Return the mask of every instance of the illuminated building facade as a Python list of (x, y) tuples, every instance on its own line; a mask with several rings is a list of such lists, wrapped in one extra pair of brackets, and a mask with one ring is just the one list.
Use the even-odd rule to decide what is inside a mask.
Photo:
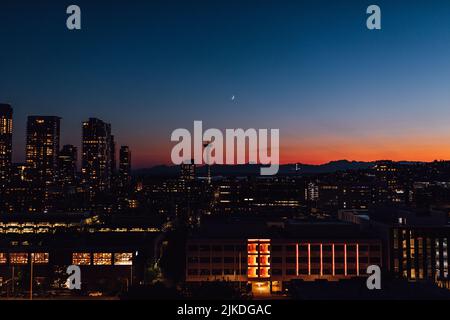
[(317, 201), (319, 198), (319, 186), (316, 184), (318, 183), (310, 182), (305, 189), (305, 199), (309, 201)]
[[(362, 234), (350, 224), (319, 224), (286, 225), (274, 233), (274, 225), (270, 228), (272, 232), (263, 232), (265, 238), (243, 238), (193, 237), (188, 240), (186, 263), (186, 282), (196, 282), (222, 280), (227, 281), (247, 282), (252, 284), (253, 293), (266, 293), (282, 290), (284, 284), (294, 280), (312, 281), (321, 280), (334, 281), (359, 277), (367, 277), (367, 266), (372, 265), (383, 266), (381, 241), (371, 236)], [(212, 228), (212, 233), (222, 234), (220, 230)], [(235, 229), (241, 228), (236, 224)], [(253, 227), (248, 226), (248, 231)]]
[(3, 188), (9, 184), (11, 180), (11, 172), (12, 150), (12, 137), (13, 123), (12, 121), (13, 111), (10, 105), (4, 104), (0, 104), (0, 188)]
[(83, 183), (90, 191), (102, 191), (109, 190), (111, 186), (111, 182), (113, 163), (112, 151), (113, 139), (111, 135), (111, 125), (95, 118), (91, 118), (87, 121), (83, 122), (82, 129), (82, 173)]
[(48, 186), (56, 182), (58, 175), (58, 158), (60, 139), (60, 118), (55, 116), (28, 116), (27, 126), (26, 159), (28, 174), (28, 179), (41, 186)]
[[(9, 214), (0, 216), (0, 285), (4, 291), (7, 283), (9, 292), (13, 289), (9, 280), (14, 277), (17, 281), (20, 274), (29, 272), (32, 264), (34, 280), (42, 286), (46, 286), (47, 290), (56, 285), (55, 289), (63, 286), (67, 277), (65, 271), (68, 265), (74, 264), (80, 266), (83, 279), (82, 289), (96, 288), (103, 283), (123, 289), (137, 281), (143, 281), (146, 260), (154, 258), (154, 242), (160, 233), (160, 224), (145, 217), (125, 220), (121, 219), (113, 219), (106, 223), (86, 214), (36, 214), (32, 215), (28, 214)], [(62, 270), (59, 274), (56, 270)]]
[[(17, 278), (20, 273), (30, 270), (32, 262), (34, 279), (38, 283), (48, 283), (50, 279), (55, 281), (55, 268), (71, 265), (79, 265), (83, 276), (83, 286), (87, 289), (97, 283), (95, 279), (107, 280), (110, 284), (117, 283), (122, 284), (123, 286), (132, 284), (132, 280), (136, 280), (139, 274), (133, 275), (131, 269), (136, 268), (134, 263), (136, 256), (135, 248), (117, 249), (111, 247), (106, 250), (103, 248), (92, 248), (90, 252), (84, 248), (72, 248), (69, 250), (57, 250), (50, 248), (46, 251), (9, 251), (0, 248), (0, 286), (13, 277)], [(61, 283), (58, 285), (62, 288), (64, 285)], [(42, 250), (41, 247), (36, 250)]]
[(392, 259), (392, 264), (394, 273), (409, 280), (420, 280), (429, 279), (448, 283), (450, 279), (448, 258), (450, 254), (449, 242), (450, 236), (450, 228), (446, 227), (440, 228), (428, 228), (424, 227), (418, 228), (402, 227), (392, 228), (392, 248), (393, 252)]
[(363, 228), (370, 228), (378, 233), (385, 249), (384, 257), (386, 270), (396, 277), (408, 279), (410, 281), (433, 281), (450, 288), (450, 274), (448, 258), (450, 254), (449, 242), (450, 238), (450, 227), (446, 210), (383, 208), (378, 208), (367, 212), (347, 211), (339, 214), (342, 219), (359, 225)]
[(191, 181), (195, 180), (196, 174), (196, 167), (194, 163), (194, 160), (191, 160), (190, 163), (185, 163), (181, 164), (181, 179), (184, 181)]

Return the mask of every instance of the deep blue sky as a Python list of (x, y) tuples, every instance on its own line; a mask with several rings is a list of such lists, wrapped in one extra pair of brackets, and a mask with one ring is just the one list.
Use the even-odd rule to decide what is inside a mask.
[[(170, 132), (179, 127), (191, 128), (193, 120), (203, 120), (206, 127), (231, 128), (281, 128), (282, 162), (297, 161), (316, 163), (341, 158), (368, 160), (383, 158), (421, 160), (450, 157), (450, 1), (349, 1), (310, 0), (306, 1), (235, 0), (183, 1), (43, 1), (1, 0), (0, 8), (0, 102), (12, 103), (15, 113), (14, 160), (23, 161), (26, 116), (30, 114), (57, 115), (62, 117), (62, 142), (80, 145), (82, 121), (90, 117), (98, 117), (111, 123), (119, 144), (128, 144), (133, 148), (136, 166), (145, 166), (170, 161)], [(65, 28), (66, 7), (75, 3), (82, 8), (82, 31), (70, 31)], [(366, 27), (366, 7), (377, 3), (382, 9), (382, 31), (369, 31)]]

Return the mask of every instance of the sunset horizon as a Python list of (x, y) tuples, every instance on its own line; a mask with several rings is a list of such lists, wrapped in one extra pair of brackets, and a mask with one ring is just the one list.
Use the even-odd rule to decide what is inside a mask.
[(26, 121), (28, 114), (61, 116), (61, 143), (81, 147), (81, 123), (92, 116), (110, 123), (118, 145), (129, 145), (133, 152), (133, 166), (138, 168), (170, 163), (170, 133), (177, 128), (191, 129), (194, 120), (202, 120), (208, 128), (264, 128), (280, 130), (280, 163), (299, 162), (317, 164), (339, 159), (373, 160), (384, 158), (395, 160), (432, 161), (436, 159), (450, 159), (450, 132), (448, 126), (450, 99), (448, 87), (450, 80), (450, 31), (443, 22), (450, 20), (449, 4), (442, 4), (441, 9), (431, 12), (423, 0), (405, 11), (403, 1), (378, 1), (385, 11), (382, 30), (371, 31), (366, 28), (366, 3), (351, 1), (349, 7), (332, 1), (284, 1), (282, 6), (269, 1), (254, 6), (255, 0), (244, 3), (232, 1), (214, 3), (203, 0), (196, 8), (180, 1), (168, 6), (160, 1), (137, 1), (125, 7), (114, 1), (103, 7), (98, 2), (78, 1), (86, 11), (81, 30), (67, 33), (58, 14), (66, 9), (64, 4), (36, 4), (28, 0), (25, 7), (7, 3), (0, 14), (3, 25), (0, 34), (5, 49), (0, 64), (2, 68), (0, 102), (12, 104), (14, 112), (13, 158), (15, 162), (24, 162)]

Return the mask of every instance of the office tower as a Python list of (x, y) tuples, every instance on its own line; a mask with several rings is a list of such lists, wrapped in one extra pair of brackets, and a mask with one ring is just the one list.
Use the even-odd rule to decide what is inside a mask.
[(77, 148), (72, 145), (64, 145), (61, 150), (58, 158), (59, 174), (60, 182), (63, 187), (74, 186), (76, 181), (77, 155)]
[(112, 166), (111, 147), (112, 143), (111, 134), (111, 125), (96, 118), (91, 118), (87, 121), (83, 122), (82, 133), (82, 169), (83, 183), (90, 191), (105, 191), (110, 189), (111, 185)]
[(116, 146), (115, 139), (114, 135), (111, 135), (110, 151), (111, 155), (110, 154), (111, 160), (111, 173), (113, 177), (116, 173), (117, 168), (116, 159)]
[(309, 182), (305, 190), (305, 197), (307, 201), (317, 201), (319, 198), (319, 187), (318, 183), (314, 182)]
[(124, 187), (128, 186), (130, 182), (131, 176), (131, 152), (128, 146), (121, 146), (120, 150), (119, 169), (119, 177), (121, 186)]
[(60, 139), (60, 118), (55, 116), (29, 116), (27, 124), (26, 149), (26, 159), (28, 174), (27, 173), (28, 179), (41, 186), (48, 186), (57, 180), (58, 172), (58, 158)]
[(190, 163), (185, 163), (181, 164), (181, 180), (186, 181), (191, 181), (195, 180), (195, 167), (194, 160), (193, 161), (192, 159)]
[(12, 119), (13, 111), (10, 105), (4, 104), (0, 104), (0, 188), (4, 187), (10, 183), (11, 177), (11, 170), (12, 148)]

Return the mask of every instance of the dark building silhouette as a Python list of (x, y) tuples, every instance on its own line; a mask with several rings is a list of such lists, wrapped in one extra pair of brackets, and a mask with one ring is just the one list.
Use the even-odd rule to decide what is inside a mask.
[(55, 116), (29, 116), (27, 124), (26, 153), (26, 160), (28, 171), (28, 179), (40, 185), (45, 186), (51, 185), (57, 180), (58, 172), (58, 157), (60, 141), (60, 118)]
[(111, 186), (112, 166), (112, 156), (111, 147), (113, 143), (111, 133), (111, 125), (95, 118), (91, 118), (87, 121), (83, 122), (82, 133), (82, 171), (83, 183), (90, 191), (104, 191), (109, 190)]
[(113, 135), (111, 135), (110, 151), (111, 163), (111, 172), (112, 176), (115, 176), (117, 170), (116, 155), (116, 149), (115, 136)]
[(75, 186), (76, 182), (77, 157), (77, 148), (72, 145), (64, 145), (61, 150), (59, 154), (58, 160), (59, 164), (59, 172), (60, 182), (63, 187), (70, 186)]
[(0, 104), (0, 188), (2, 188), (9, 184), (11, 177), (11, 170), (12, 148), (12, 121), (13, 111), (10, 105), (6, 104)]
[(129, 185), (131, 177), (131, 152), (128, 146), (121, 146), (120, 150), (119, 169), (119, 174), (120, 184), (124, 187)]

